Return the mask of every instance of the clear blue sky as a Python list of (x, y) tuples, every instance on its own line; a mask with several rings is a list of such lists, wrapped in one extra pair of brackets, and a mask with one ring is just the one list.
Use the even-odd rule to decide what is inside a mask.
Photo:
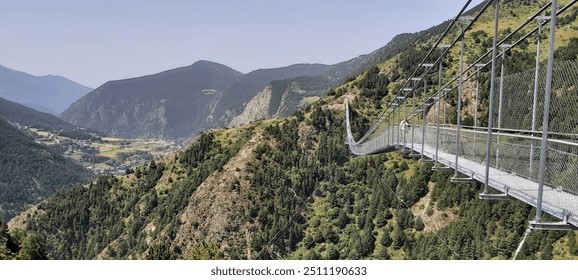
[[(0, 0), (0, 65), (37, 75), (55, 74), (63, 76), (90, 87), (96, 87), (107, 81), (145, 75), (191, 64), (199, 60), (208, 60), (220, 63), (245, 73), (258, 69), (285, 66), (296, 63), (317, 63), (334, 64), (378, 49), (399, 33), (420, 31), (455, 16), (466, 0), (366, 0), (354, 1), (332, 0), (317, 1), (311, 0), (198, 0), (165, 0), (149, 1), (127, 0)], [(483, 1), (473, 0), (471, 7)]]

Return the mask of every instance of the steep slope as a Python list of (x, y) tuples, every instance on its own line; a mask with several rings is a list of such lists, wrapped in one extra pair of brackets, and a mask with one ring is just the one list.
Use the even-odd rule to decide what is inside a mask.
[[(451, 172), (432, 171), (430, 165), (397, 151), (376, 155), (352, 157), (344, 144), (345, 96), (352, 102), (352, 128), (359, 134), (365, 132), (370, 122), (400, 85), (415, 61), (423, 51), (423, 45), (410, 45), (360, 75), (336, 88), (309, 108), (298, 111), (291, 117), (260, 121), (240, 128), (211, 130), (201, 134), (185, 149), (176, 155), (136, 168), (132, 175), (102, 177), (86, 187), (76, 187), (62, 191), (13, 221), (10, 225), (23, 224), (47, 246), (48, 256), (52, 258), (173, 259), (212, 259), (216, 258), (247, 259), (510, 259), (523, 236), (528, 221), (535, 217), (534, 209), (520, 202), (479, 200), (477, 196), (481, 189), (480, 184), (451, 183)], [(526, 242), (518, 258), (531, 259), (578, 258), (576, 232), (534, 231)], [(520, 1), (510, 1), (503, 17), (526, 17), (526, 6)], [(454, 58), (447, 61), (448, 68), (456, 67)], [(432, 42), (436, 34), (428, 38), (420, 38), (421, 42)]]
[(274, 117), (283, 117), (288, 116), (299, 109), (311, 103), (316, 100), (325, 93), (334, 83), (324, 76), (315, 76), (313, 77), (300, 77), (291, 79), (274, 81), (270, 83), (252, 99), (246, 105), (242, 113), (233, 118), (228, 125), (233, 127), (243, 125), (258, 120), (266, 119)]
[(0, 99), (0, 117), (11, 122), (52, 131), (68, 131), (78, 129), (77, 127), (62, 120), (49, 113), (40, 112), (17, 103), (1, 98)]
[(0, 65), (0, 97), (13, 101), (40, 111), (55, 114), (59, 114), (69, 107), (72, 103), (92, 90), (91, 89), (63, 77), (50, 75), (48, 76), (35, 76), (22, 72), (10, 69)]
[(136, 138), (141, 137), (159, 137), (171, 139), (186, 139), (197, 134), (201, 131), (214, 127), (227, 124), (228, 120), (240, 111), (240, 107), (273, 80), (320, 74), (327, 70), (330, 66), (318, 64), (298, 64), (281, 68), (257, 70), (244, 75), (223, 65), (205, 61), (199, 61), (190, 66), (167, 71), (153, 75), (125, 80), (108, 82), (76, 102), (67, 110), (61, 114), (62, 118), (72, 123), (109, 133), (115, 136)]
[[(137, 168), (134, 174), (116, 177), (102, 177), (86, 187), (79, 186), (63, 190), (11, 222), (11, 227), (24, 224), (28, 232), (35, 234), (46, 247), (47, 257), (58, 259), (267, 259), (411, 259), (438, 258), (447, 259), (510, 258), (532, 214), (532, 208), (519, 202), (497, 202), (477, 199), (480, 185), (450, 183), (451, 172), (432, 173), (430, 165), (421, 163), (398, 152), (357, 158), (350, 157), (342, 141), (344, 116), (341, 112), (317, 106), (304, 116), (260, 123), (245, 128), (209, 131), (201, 135), (178, 155)], [(560, 253), (540, 254), (546, 247), (556, 246), (569, 253), (564, 258), (578, 258), (575, 242), (577, 237), (558, 233), (546, 234), (538, 232), (528, 241), (521, 258), (553, 258)], [(425, 215), (448, 217), (434, 235), (414, 210), (420, 206), (426, 207)], [(321, 101), (340, 104), (342, 100), (332, 97)], [(429, 192), (430, 202), (425, 206), (421, 200)], [(440, 236), (450, 244), (450, 249), (438, 240)]]
[(316, 76), (321, 74), (330, 69), (331, 66), (320, 64), (296, 64), (291, 66), (269, 69), (262, 69), (250, 72), (242, 77), (237, 81), (229, 86), (226, 92), (228, 97), (229, 95), (235, 98), (229, 98), (221, 99), (214, 113), (216, 125), (222, 126), (227, 124), (232, 118), (241, 113), (246, 103), (262, 90), (272, 81), (289, 79), (304, 76)]
[(171, 70), (152, 75), (124, 80), (108, 82), (93, 91), (76, 102), (67, 110), (61, 114), (62, 118), (74, 124), (91, 128), (121, 137), (134, 138), (150, 137), (179, 138), (187, 138), (192, 135), (207, 128), (207, 119), (211, 114), (219, 100), (225, 96), (223, 92), (227, 86), (237, 79), (241, 73), (223, 65), (206, 61), (199, 61), (189, 66)]
[(364, 55), (353, 59), (330, 66), (326, 71), (319, 75), (313, 76), (304, 76), (281, 80), (276, 80), (267, 84), (267, 86), (244, 105), (243, 111), (236, 116), (229, 122), (228, 126), (237, 126), (249, 123), (256, 120), (274, 117), (287, 116), (301, 108), (311, 103), (326, 92), (332, 87), (334, 87), (357, 71), (359, 67), (369, 59), (369, 55)]
[(41, 201), (58, 190), (86, 180), (91, 176), (90, 172), (46, 147), (38, 144), (0, 118), (0, 208), (3, 212), (2, 219), (9, 219), (28, 207)]

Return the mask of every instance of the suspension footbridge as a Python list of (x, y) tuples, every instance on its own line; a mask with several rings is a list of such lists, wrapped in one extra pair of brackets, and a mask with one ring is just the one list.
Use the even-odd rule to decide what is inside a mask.
[[(347, 145), (353, 154), (362, 155), (379, 153), (393, 148), (400, 149), (421, 160), (433, 162), (433, 169), (454, 169), (453, 182), (478, 181), (484, 183), (484, 190), (478, 196), (482, 199), (516, 199), (537, 208), (536, 217), (528, 223), (530, 229), (575, 230), (578, 226), (578, 104), (578, 61), (554, 61), (555, 40), (549, 40), (547, 62), (541, 66), (541, 53), (542, 27), (549, 27), (549, 38), (555, 38), (556, 18), (577, 1), (571, 1), (561, 8), (555, 0), (543, 6), (517, 28), (503, 38), (499, 38), (499, 22), (500, 0), (488, 1), (473, 15), (463, 15), (471, 0), (467, 2), (427, 54), (396, 95), (391, 97), (388, 106), (365, 134), (358, 140), (354, 139), (349, 117), (350, 105), (346, 100)], [(470, 65), (464, 65), (465, 34), (486, 10), (494, 11), (494, 35), (492, 48)], [(509, 74), (504, 71), (509, 51), (530, 39), (535, 37), (536, 51), (535, 68), (522, 72)], [(449, 81), (443, 82), (443, 58), (453, 46), (459, 48), (460, 57), (458, 74)], [(476, 83), (474, 93), (470, 92), (468, 100), (473, 104), (473, 121), (465, 122), (464, 103), (464, 82)], [(489, 96), (482, 103), (480, 95), (480, 71), (490, 71)], [(429, 73), (438, 66), (438, 84), (435, 88), (427, 85), (428, 78), (436, 73)], [(450, 101), (456, 104), (454, 120), (449, 119), (448, 113)], [(448, 39), (451, 29), (459, 27), (459, 37)], [(557, 221), (545, 221), (541, 213), (546, 213), (558, 219)], [(439, 57), (434, 57), (435, 50), (440, 50)], [(445, 41), (451, 41), (446, 45), (441, 43)]]

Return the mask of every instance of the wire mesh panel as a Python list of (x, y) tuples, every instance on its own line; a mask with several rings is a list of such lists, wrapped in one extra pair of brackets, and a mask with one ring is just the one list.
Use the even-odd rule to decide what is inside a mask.
[[(495, 90), (494, 97), (496, 101), (493, 111), (493, 127), (497, 128), (528, 131), (532, 130), (532, 121), (535, 121), (534, 129), (540, 131), (542, 127), (544, 103), (546, 67), (542, 66), (539, 70), (536, 104), (534, 101), (535, 73), (534, 69), (510, 75), (504, 77), (503, 82), (500, 78), (496, 78), (496, 85), (503, 88), (502, 99), (499, 95), (500, 90)], [(549, 131), (554, 134), (569, 135), (569, 134), (578, 135), (578, 111), (575, 107), (578, 102), (578, 60), (556, 62), (553, 67), (552, 94), (551, 98)]]
[(479, 163), (483, 163), (485, 159), (486, 149), (487, 135), (485, 132), (481, 132), (473, 130), (469, 130), (463, 129), (460, 134), (461, 138), (460, 146), (462, 151), (461, 156), (471, 160)]
[(548, 155), (546, 163), (546, 169), (545, 178), (546, 184), (554, 188), (570, 193), (574, 195), (578, 195), (578, 146), (562, 143), (550, 142), (548, 145)]
[[(529, 70), (504, 77), (503, 81), (499, 78), (495, 79), (498, 90), (494, 91), (494, 100), (496, 100), (493, 110), (493, 127), (497, 128), (523, 130), (532, 130), (532, 124), (533, 116), (537, 117), (533, 120), (538, 120), (538, 116), (543, 116), (543, 107), (537, 104), (543, 104), (544, 95), (545, 67), (540, 68), (539, 78), (540, 84), (538, 88), (536, 105), (534, 102), (534, 90), (535, 70)], [(538, 130), (541, 126), (542, 121), (539, 121), (539, 126), (536, 122), (535, 129)], [(502, 91), (502, 95), (500, 99), (500, 91)]]
[(537, 164), (534, 171), (530, 172), (530, 164), (529, 157), (531, 148), (529, 139), (517, 138), (511, 136), (507, 137), (495, 137), (496, 141), (495, 143), (496, 147), (494, 151), (495, 163), (495, 167), (501, 170), (506, 171), (514, 175), (537, 181)]
[[(545, 175), (545, 185), (574, 195), (578, 195), (576, 184), (578, 180), (578, 89), (578, 60), (554, 62), (553, 69), (549, 125), (548, 146)], [(502, 129), (508, 129), (515, 132), (527, 132), (525, 136), (540, 136), (542, 128), (544, 104), (546, 67), (542, 66), (539, 70), (538, 91), (534, 94), (535, 70), (531, 70), (507, 76), (496, 81), (499, 87), (503, 88), (502, 104), (496, 103), (494, 109), (494, 128), (500, 125)], [(495, 154), (491, 155), (496, 159), (496, 167), (509, 172), (537, 181), (540, 158), (540, 140), (535, 140), (522, 138), (497, 136)], [(499, 100), (499, 90), (495, 92), (495, 100)]]

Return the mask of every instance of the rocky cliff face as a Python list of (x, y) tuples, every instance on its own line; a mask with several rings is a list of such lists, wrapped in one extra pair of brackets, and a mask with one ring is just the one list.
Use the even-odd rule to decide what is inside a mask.
[(260, 92), (252, 99), (248, 102), (244, 109), (242, 113), (233, 118), (233, 120), (228, 125), (232, 127), (236, 127), (257, 120), (264, 119), (270, 117), (268, 113), (268, 109), (270, 104), (273, 88), (270, 84), (265, 89)]
[[(247, 74), (243, 74), (223, 65), (206, 61), (200, 61), (192, 65), (147, 76), (125, 80), (108, 82), (93, 91), (75, 103), (60, 115), (63, 119), (74, 124), (98, 130), (118, 137), (137, 138), (160, 137), (170, 139), (187, 139), (206, 129), (227, 125), (233, 118), (243, 111), (246, 104), (273, 81), (306, 76), (314, 77), (330, 70), (333, 66), (318, 64), (297, 64), (281, 68), (257, 70)], [(259, 118), (262, 116), (254, 116), (249, 119)], [(276, 104), (281, 100), (279, 95)], [(270, 116), (266, 113), (263, 117)]]
[(287, 116), (313, 101), (315, 97), (320, 97), (328, 90), (341, 82), (348, 77), (354, 74), (360, 66), (368, 60), (369, 56), (361, 56), (345, 62), (333, 65), (320, 75), (296, 77), (290, 79), (273, 81), (268, 84), (265, 89), (252, 98), (244, 107), (228, 124), (228, 126), (238, 126), (262, 119)]

